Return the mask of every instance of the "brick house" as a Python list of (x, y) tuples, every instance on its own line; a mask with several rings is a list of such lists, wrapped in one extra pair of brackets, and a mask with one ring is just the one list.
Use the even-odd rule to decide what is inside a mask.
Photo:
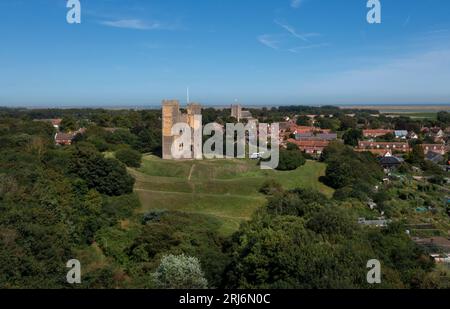
[(441, 155), (445, 155), (448, 151), (448, 148), (443, 144), (423, 144), (421, 145), (423, 149), (425, 154), (427, 154), (430, 152), (432, 152), (437, 153)]
[(302, 152), (312, 155), (318, 155), (322, 154), (323, 150), (328, 146), (330, 142), (325, 140), (301, 140), (299, 141), (294, 139), (290, 139), (289, 138), (288, 143), (292, 143), (297, 145)]
[(384, 155), (387, 151), (394, 152), (408, 153), (411, 149), (408, 143), (396, 142), (378, 142), (364, 141), (360, 141), (357, 148), (354, 150), (362, 152), (366, 151), (379, 155)]
[(393, 134), (394, 132), (394, 130), (380, 129), (375, 129), (373, 130), (363, 130), (363, 136), (366, 138), (374, 138), (384, 136), (388, 134)]
[(56, 145), (64, 146), (69, 145), (71, 145), (73, 140), (75, 136), (75, 134), (69, 133), (63, 133), (59, 132), (55, 134), (55, 141)]

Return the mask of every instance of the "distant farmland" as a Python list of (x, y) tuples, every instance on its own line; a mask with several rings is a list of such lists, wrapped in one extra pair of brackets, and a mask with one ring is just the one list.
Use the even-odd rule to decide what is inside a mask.
[(404, 116), (405, 117), (409, 117), (413, 119), (426, 119), (437, 120), (437, 112), (392, 112), (386, 113), (388, 112), (381, 112), (387, 116), (394, 117)]
[(398, 113), (413, 113), (411, 114), (418, 113), (436, 113), (440, 111), (450, 111), (450, 102), (449, 104), (435, 105), (425, 105), (427, 104), (419, 105), (413, 105), (415, 104), (407, 105), (355, 105), (341, 106), (341, 108), (345, 108), (367, 110), (377, 110), (383, 113), (393, 114)]

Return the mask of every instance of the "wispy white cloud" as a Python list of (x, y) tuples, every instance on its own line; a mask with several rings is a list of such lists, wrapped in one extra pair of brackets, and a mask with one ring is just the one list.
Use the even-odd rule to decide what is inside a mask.
[[(296, 53), (302, 50), (316, 48), (325, 47), (329, 45), (328, 43), (317, 43), (311, 42), (310, 38), (317, 37), (322, 34), (312, 32), (310, 33), (301, 33), (297, 31), (294, 27), (286, 23), (274, 19), (274, 23), (286, 31), (287, 32), (275, 34), (265, 34), (258, 37), (258, 41), (264, 45), (270, 48), (277, 50), (287, 51), (291, 52)], [(304, 45), (299, 45), (298, 40), (303, 42)]]
[(295, 9), (299, 8), (303, 2), (303, 0), (291, 0), (291, 7)]
[(279, 45), (278, 47), (279, 42), (275, 39), (274, 40), (274, 36), (267, 34), (263, 34), (265, 35), (261, 35), (257, 38), (260, 43), (270, 48), (277, 50), (279, 49)]
[(306, 42), (308, 42), (308, 41), (305, 35), (303, 35), (297, 32), (295, 28), (287, 24), (281, 22), (277, 20), (273, 21), (293, 36)]
[(173, 30), (175, 27), (168, 24), (164, 24), (160, 22), (156, 21), (149, 22), (141, 19), (119, 19), (115, 20), (100, 21), (100, 24), (110, 27), (119, 28), (139, 30)]
[(103, 25), (111, 27), (120, 28), (132, 29), (141, 30), (153, 30), (158, 29), (160, 28), (160, 24), (156, 22), (154, 23), (150, 23), (150, 24), (142, 20), (138, 19), (119, 19), (121, 20), (107, 21), (101, 21), (100, 23)]

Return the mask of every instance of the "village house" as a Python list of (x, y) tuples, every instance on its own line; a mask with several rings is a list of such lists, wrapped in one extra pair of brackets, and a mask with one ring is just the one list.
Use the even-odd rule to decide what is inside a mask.
[(427, 154), (426, 152), (425, 160), (432, 162), (436, 164), (442, 164), (444, 162), (444, 158), (441, 154), (430, 151)]
[(317, 127), (311, 126), (303, 126), (293, 125), (291, 128), (291, 132), (294, 134), (303, 134), (310, 133), (314, 134), (325, 133), (329, 133), (332, 131), (328, 129), (322, 129)]
[(314, 133), (310, 132), (306, 133), (296, 133), (295, 135), (295, 139), (298, 140), (304, 140), (314, 138)]
[(397, 139), (407, 139), (408, 135), (408, 131), (404, 130), (398, 130), (394, 131), (394, 134)]
[(367, 220), (364, 218), (359, 218), (358, 220), (358, 224), (366, 226), (381, 228), (386, 228), (391, 221), (383, 218), (380, 218), (376, 220)]
[(52, 126), (56, 129), (59, 130), (60, 127), (62, 122), (62, 119), (51, 119)]
[(429, 128), (428, 133), (429, 134), (433, 136), (440, 137), (444, 137), (445, 134), (443, 130), (439, 127), (432, 127), (434, 128)]
[(428, 134), (430, 132), (430, 128), (426, 127), (422, 127), (420, 132), (424, 134)]
[(421, 133), (425, 134), (428, 137), (432, 138), (435, 143), (439, 143), (443, 142), (446, 136), (445, 132), (439, 127), (427, 128), (429, 127), (424, 127), (421, 129)]
[(410, 147), (408, 143), (404, 142), (380, 142), (364, 141), (360, 141), (355, 151), (363, 152), (367, 151), (377, 155), (384, 155), (388, 152), (393, 153), (397, 152), (400, 153), (406, 153), (410, 152)]
[(76, 136), (79, 135), (85, 134), (87, 130), (86, 128), (80, 128), (80, 129), (74, 132), (67, 133), (59, 132), (56, 133), (54, 138), (55, 140), (55, 144), (61, 146), (66, 146), (71, 145)]
[(56, 130), (59, 130), (62, 122), (62, 119), (37, 119), (33, 121), (47, 122), (51, 124)]
[(408, 133), (407, 139), (415, 140), (419, 138), (419, 136), (413, 131), (412, 131)]
[(367, 130), (363, 130), (363, 136), (366, 138), (375, 138), (387, 135), (388, 134), (393, 134), (394, 132), (393, 130), (381, 129), (369, 129)]
[(448, 151), (448, 148), (443, 144), (422, 144), (421, 147), (423, 148), (425, 155), (429, 153), (429, 152), (433, 152), (441, 155), (445, 155)]
[(279, 126), (280, 134), (283, 134), (289, 131), (291, 127), (292, 123), (290, 122), (282, 122), (278, 124), (280, 125)]
[(439, 143), (444, 142), (444, 139), (446, 136), (445, 132), (442, 129), (438, 128), (433, 128), (432, 130), (431, 128), (430, 136), (434, 141), (435, 143)]
[(295, 136), (296, 140), (300, 141), (301, 140), (307, 141), (318, 140), (332, 141), (337, 139), (337, 137), (338, 137), (336, 133), (319, 133), (315, 134), (311, 132), (307, 133), (299, 133), (295, 134)]
[(403, 159), (392, 155), (392, 154), (389, 150), (385, 155), (379, 158), (379, 164), (384, 168), (385, 172), (389, 172), (393, 171), (399, 167), (404, 161)]
[(71, 145), (73, 140), (75, 136), (73, 133), (63, 133), (59, 132), (55, 134), (55, 144), (57, 145), (64, 146)]
[(296, 144), (302, 152), (315, 156), (321, 155), (324, 150), (329, 144), (331, 142), (324, 140), (301, 140), (299, 141), (294, 139), (290, 139), (286, 142)]
[(429, 254), (432, 259), (437, 263), (450, 263), (450, 240), (446, 238), (442, 237), (433, 237), (429, 238), (413, 238), (412, 240), (418, 245), (424, 248)]

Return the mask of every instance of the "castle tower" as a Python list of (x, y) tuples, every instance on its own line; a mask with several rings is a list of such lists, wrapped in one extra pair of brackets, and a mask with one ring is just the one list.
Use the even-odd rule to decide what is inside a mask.
[(231, 108), (231, 117), (232, 117), (236, 118), (239, 123), (241, 119), (242, 110), (242, 107), (239, 105), (232, 105)]
[(163, 159), (168, 160), (172, 159), (171, 148), (176, 136), (173, 136), (171, 131), (174, 124), (178, 123), (181, 119), (180, 110), (180, 106), (179, 101), (175, 100), (164, 100), (162, 103), (162, 124), (163, 138), (162, 143), (163, 149), (162, 153)]
[(188, 123), (190, 127), (195, 129), (196, 127), (196, 125), (194, 121), (194, 116), (197, 115), (201, 115), (202, 108), (200, 104), (192, 103), (187, 106), (187, 109)]
[[(201, 114), (202, 108), (200, 104), (192, 103), (187, 106), (187, 117), (188, 123), (191, 129), (192, 139), (192, 147), (191, 151), (193, 152), (193, 159), (202, 159), (202, 123)], [(194, 149), (200, 150), (195, 154)]]
[[(191, 151), (193, 152), (194, 146), (198, 149), (202, 149), (201, 145), (202, 141), (202, 137), (201, 133), (202, 127), (202, 121), (195, 116), (201, 115), (202, 108), (200, 104), (193, 103), (188, 105), (186, 114), (181, 113), (179, 101), (175, 100), (164, 100), (162, 103), (162, 119), (163, 139), (162, 143), (164, 148), (162, 152), (164, 161), (173, 159), (171, 151), (172, 144), (179, 135), (172, 135), (172, 126), (177, 123), (187, 123), (191, 129), (192, 143)], [(194, 134), (198, 133), (201, 136), (197, 136), (197, 141), (198, 145), (194, 145)], [(185, 147), (181, 145), (180, 147)]]

